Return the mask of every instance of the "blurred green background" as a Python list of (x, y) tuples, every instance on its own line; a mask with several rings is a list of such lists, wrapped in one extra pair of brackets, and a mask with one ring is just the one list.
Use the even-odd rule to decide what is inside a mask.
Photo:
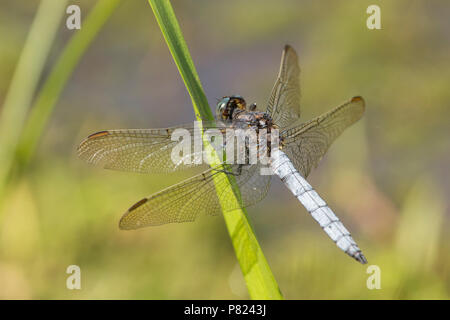
[[(257, 236), (285, 299), (446, 299), (450, 297), (449, 184), (450, 145), (449, 141), (450, 91), (450, 4), (445, 1), (400, 1), (380, 3), (382, 30), (368, 30), (366, 7), (379, 1), (195, 1), (172, 2), (211, 106), (223, 95), (239, 94), (263, 108), (276, 77), (283, 45), (288, 42), (298, 51), (301, 66), (302, 110), (305, 121), (356, 95), (364, 96), (367, 108), (363, 120), (349, 129), (337, 140), (309, 179), (350, 230), (371, 264), (381, 267), (381, 290), (368, 290), (366, 268), (348, 257), (337, 248), (284, 186), (276, 178), (266, 199), (248, 210)], [(15, 157), (13, 169), (0, 196), (0, 299), (232, 299), (249, 298), (222, 217), (202, 217), (193, 223), (168, 225), (128, 232), (118, 230), (118, 219), (127, 208), (141, 198), (190, 176), (193, 172), (169, 175), (142, 175), (104, 170), (88, 166), (76, 157), (76, 147), (86, 135), (103, 129), (165, 127), (195, 120), (189, 98), (147, 0), (121, 2), (80, 60), (56, 104), (29, 165), (21, 165), (20, 156)], [(35, 1), (2, 0), (0, 4), (0, 109), (3, 105), (40, 1)], [(65, 28), (66, 13), (62, 12), (55, 37), (27, 106), (31, 107), (65, 46), (78, 31)], [(82, 290), (66, 289), (66, 268), (73, 264), (80, 266), (82, 274)], [(80, 6), (83, 24), (95, 2), (86, 0), (66, 2)], [(50, 33), (44, 32), (37, 37), (43, 44)], [(21, 123), (9, 123), (12, 129), (22, 127)]]

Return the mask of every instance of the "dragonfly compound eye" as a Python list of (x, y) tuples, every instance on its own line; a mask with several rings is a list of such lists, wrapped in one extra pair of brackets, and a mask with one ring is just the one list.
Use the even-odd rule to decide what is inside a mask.
[(221, 99), (217, 104), (216, 114), (219, 115), (221, 115), (226, 111), (228, 103), (229, 103), (230, 99), (229, 97), (225, 97)]

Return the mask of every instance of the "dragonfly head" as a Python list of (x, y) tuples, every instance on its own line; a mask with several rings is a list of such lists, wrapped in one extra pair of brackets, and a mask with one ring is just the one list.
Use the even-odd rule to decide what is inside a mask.
[(246, 103), (244, 99), (240, 96), (236, 95), (232, 96), (227, 96), (222, 98), (217, 104), (216, 115), (221, 117), (223, 121), (224, 120), (231, 120), (234, 112), (237, 109), (241, 110), (245, 110), (246, 108)]

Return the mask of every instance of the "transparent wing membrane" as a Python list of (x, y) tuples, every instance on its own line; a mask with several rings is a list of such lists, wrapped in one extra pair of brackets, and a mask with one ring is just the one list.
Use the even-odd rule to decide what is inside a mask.
[(81, 143), (78, 149), (78, 155), (89, 163), (109, 169), (138, 172), (142, 173), (155, 172), (167, 172), (174, 171), (179, 168), (190, 167), (188, 166), (181, 167), (170, 161), (172, 149), (178, 142), (171, 140), (172, 129), (125, 129), (123, 130), (111, 130), (98, 132), (90, 136)]
[[(77, 152), (80, 157), (89, 163), (109, 169), (145, 173), (158, 173), (171, 172), (188, 168), (199, 165), (199, 163), (194, 161), (194, 157), (202, 157), (202, 151), (198, 152), (193, 148), (195, 144), (202, 144), (202, 139), (201, 134), (196, 136), (194, 122), (190, 124), (167, 128), (155, 129), (125, 129), (101, 131), (91, 135), (82, 142), (78, 148)], [(189, 135), (191, 150), (190, 155), (191, 163), (181, 163), (172, 161), (172, 150), (179, 142), (179, 140), (172, 141), (172, 134), (178, 129), (186, 130)], [(204, 122), (202, 124), (203, 130), (214, 129), (224, 129), (224, 123)]]
[(349, 101), (324, 114), (313, 119), (297, 127), (288, 129), (281, 133), (281, 139), (284, 139), (285, 146), (283, 150), (291, 160), (296, 168), (306, 178), (309, 174), (311, 169), (317, 165), (332, 143), (344, 130), (362, 117), (365, 107), (364, 100), (360, 97), (354, 97)]
[(286, 45), (283, 51), (280, 69), (278, 76), (271, 93), (268, 103), (267, 113), (271, 115), (275, 123), (281, 128), (285, 128), (300, 118), (300, 92), (299, 79), (300, 69), (298, 65), (298, 59), (295, 51), (291, 46)]
[[(123, 216), (120, 221), (120, 229), (133, 229), (170, 223), (194, 221), (199, 215), (216, 215), (222, 211), (220, 203), (224, 204), (223, 211), (230, 211), (237, 208), (230, 199), (234, 190), (229, 187), (227, 175), (223, 173), (223, 167), (209, 169), (202, 173), (141, 200), (131, 207)], [(240, 190), (239, 205), (243, 207), (249, 206), (264, 198), (270, 185), (270, 176), (259, 175), (260, 165), (232, 165), (227, 169), (229, 174), (233, 175)]]

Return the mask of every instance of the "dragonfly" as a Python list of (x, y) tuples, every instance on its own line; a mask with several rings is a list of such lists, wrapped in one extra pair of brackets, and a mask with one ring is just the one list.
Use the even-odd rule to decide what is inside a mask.
[[(202, 131), (211, 128), (247, 128), (276, 130), (279, 143), (276, 148), (270, 149), (270, 160), (268, 164), (254, 163), (245, 163), (211, 166), (203, 172), (142, 199), (130, 207), (120, 219), (119, 228), (128, 230), (171, 223), (194, 221), (198, 216), (213, 215), (234, 210), (238, 207), (248, 207), (262, 200), (268, 192), (272, 175), (261, 174), (261, 169), (268, 166), (274, 175), (277, 175), (325, 232), (340, 249), (362, 264), (366, 264), (367, 260), (347, 229), (327, 204), (306, 180), (311, 170), (316, 167), (334, 140), (348, 127), (360, 119), (365, 111), (365, 103), (362, 97), (356, 96), (327, 112), (304, 123), (300, 123), (300, 71), (297, 54), (291, 46), (286, 45), (282, 53), (281, 65), (265, 111), (258, 111), (256, 104), (247, 105), (246, 101), (240, 96), (226, 96), (218, 101), (216, 111), (216, 122), (202, 122)], [(121, 129), (101, 131), (90, 135), (79, 145), (77, 152), (80, 157), (89, 163), (108, 169), (145, 173), (166, 173), (201, 165), (199, 162), (173, 162), (171, 156), (178, 142), (171, 137), (178, 128), (193, 134), (196, 127), (191, 124), (180, 126), (156, 129)], [(230, 175), (234, 178), (240, 194), (236, 201), (228, 200), (236, 192), (230, 185)], [(191, 142), (195, 142), (194, 134)], [(195, 150), (189, 149), (195, 155)]]

